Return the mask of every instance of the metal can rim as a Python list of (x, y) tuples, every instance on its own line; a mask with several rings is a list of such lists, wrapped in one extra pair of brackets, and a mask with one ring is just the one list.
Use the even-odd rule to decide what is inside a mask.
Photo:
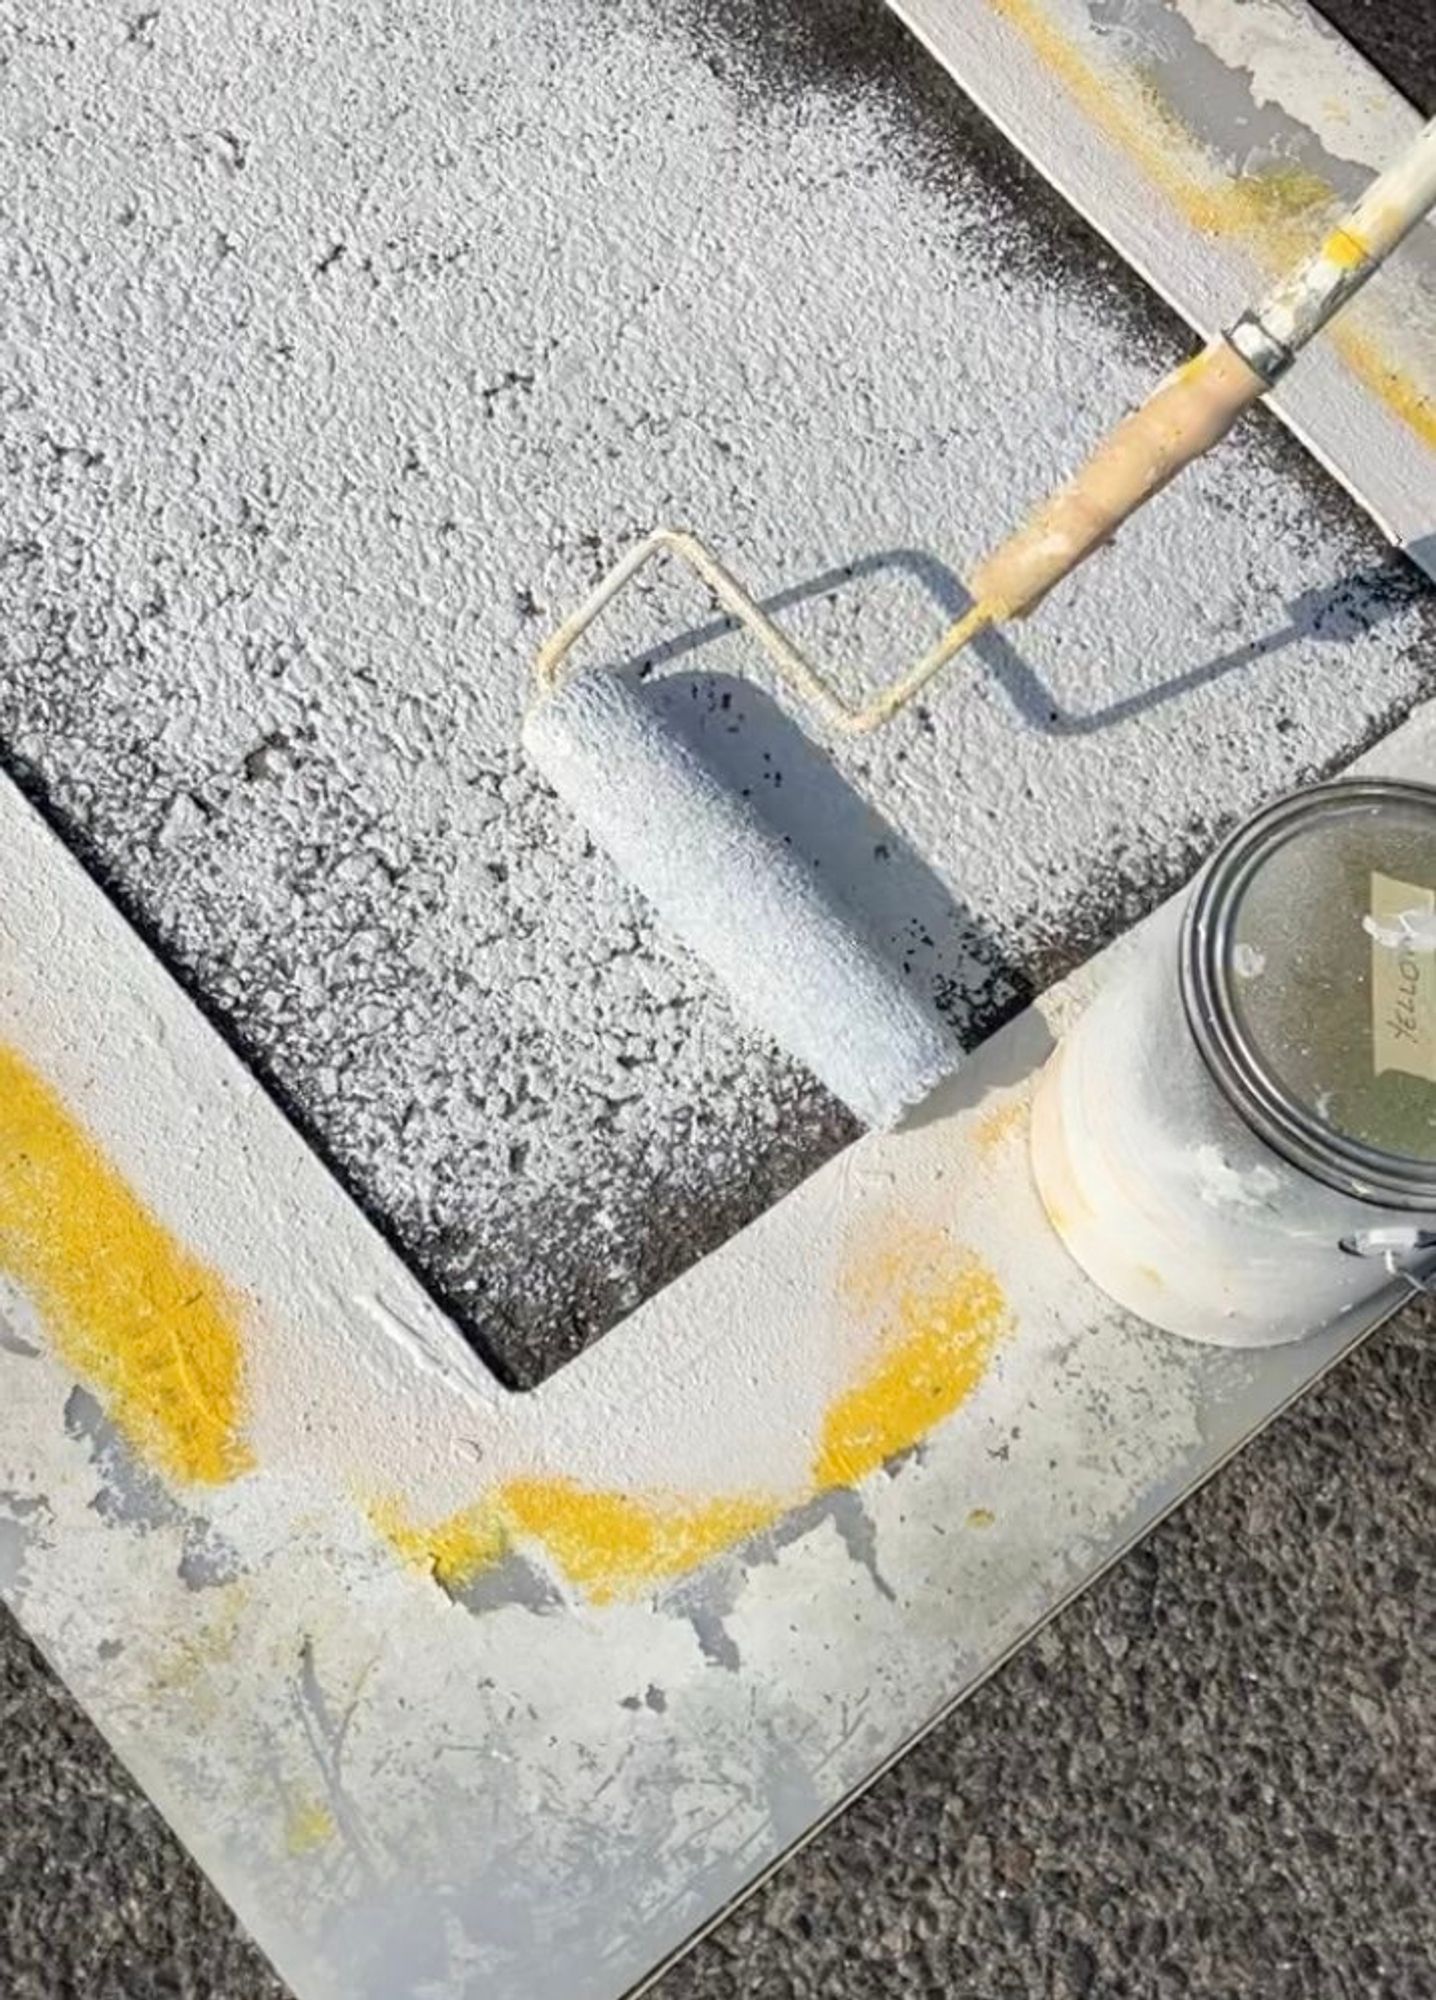
[(1201, 1056), (1219, 1089), (1251, 1129), (1278, 1154), (1315, 1179), (1361, 1201), (1381, 1207), (1431, 1212), (1436, 1206), (1436, 1163), (1390, 1153), (1329, 1129), (1277, 1083), (1241, 1024), (1231, 994), (1231, 930), (1243, 891), (1258, 868), (1306, 823), (1337, 805), (1358, 808), (1403, 800), (1436, 812), (1436, 788), (1410, 779), (1341, 779), (1286, 794), (1243, 822), (1218, 848), (1191, 897), (1184, 917), (1180, 957), (1181, 982), (1186, 1018)]

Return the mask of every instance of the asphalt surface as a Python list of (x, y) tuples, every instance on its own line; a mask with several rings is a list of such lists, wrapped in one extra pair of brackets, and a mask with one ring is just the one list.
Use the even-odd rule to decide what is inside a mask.
[[(1426, 1875), (1436, 1822), (1436, 1313), (1412, 1311), (1375, 1338), (1048, 1630), (665, 1978), (661, 2000), (796, 1996), (987, 1995), (1418, 1996), (1436, 1992), (1436, 1929)], [(0, 1614), (0, 1992), (12, 2000), (280, 1999), (284, 1991), (28, 1642)], [(1325, 11), (1428, 112), (1436, 95), (1436, 17), (1427, 0), (1333, 0)], [(862, 60), (893, 60), (891, 34), (880, 28)]]

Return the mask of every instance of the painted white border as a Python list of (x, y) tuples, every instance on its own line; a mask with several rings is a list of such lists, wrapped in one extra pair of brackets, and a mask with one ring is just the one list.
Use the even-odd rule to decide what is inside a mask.
[[(76, 1411), (74, 1381), (37, 1335), (38, 1354), (0, 1353), (0, 1483), (20, 1546), (4, 1594), (300, 1997), (616, 2000), (707, 1925), (1368, 1330), (1370, 1320), (1260, 1355), (1205, 1350), (1129, 1322), (1086, 1285), (1045, 1225), (1029, 1180), (1021, 1107), (1051, 1040), (1133, 942), (1119, 944), (985, 1045), (910, 1129), (861, 1141), (530, 1396), (503, 1392), (88, 878), (11, 787), (0, 787), (0, 1013), (7, 1038), (60, 1089), (148, 1205), (243, 1294), (256, 1471), (226, 1487), (173, 1493)], [(880, 1349), (882, 1330), (843, 1277), (856, 1256), (910, 1239), (975, 1253), (1001, 1286), (1014, 1321), (976, 1391), (910, 1458), (806, 1504), (688, 1573), (605, 1603), (575, 1584), (542, 1545), (526, 1548), (454, 1595), (400, 1559), (365, 1518), (364, 1496), (397, 1485), (418, 1518), (436, 1518), (504, 1475), (561, 1475), (606, 1491), (800, 1489), (831, 1401)], [(1436, 749), (1433, 704), (1362, 763), (1389, 774), (1429, 771)]]

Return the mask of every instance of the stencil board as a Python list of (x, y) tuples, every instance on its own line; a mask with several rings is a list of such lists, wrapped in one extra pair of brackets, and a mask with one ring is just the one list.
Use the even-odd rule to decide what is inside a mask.
[[(1088, 1287), (1045, 1224), (1028, 1179), (1025, 1125), (1031, 1077), (1064, 1023), (1140, 939), (1140, 930), (989, 1041), (908, 1130), (863, 1139), (531, 1395), (503, 1391), (37, 817), (8, 786), (0, 789), (0, 1063), (1, 1547), (4, 1595), (300, 1997), (605, 2000), (628, 1991), (708, 1923), (1366, 1331), (1375, 1318), (1262, 1354), (1208, 1351), (1127, 1320)], [(1436, 706), (1427, 708), (1363, 762), (1383, 774), (1428, 774), (1436, 751)]]

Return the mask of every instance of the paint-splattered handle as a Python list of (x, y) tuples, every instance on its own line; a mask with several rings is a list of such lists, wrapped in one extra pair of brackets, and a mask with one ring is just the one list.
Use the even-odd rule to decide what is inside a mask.
[(1311, 256), (1284, 278), (1254, 310), (1243, 315), (1227, 332), (1227, 340), (1271, 386), (1279, 379), (1301, 350), (1379, 269), (1384, 261), (1436, 203), (1436, 122), (1433, 118), (1399, 160), (1377, 177)]
[(980, 564), (970, 580), (974, 595), (1003, 619), (1025, 615), (1060, 581), (1117, 531), (1123, 522), (1183, 468), (1225, 436), (1243, 412), (1265, 392), (1266, 382), (1222, 338), (1166, 378), (1139, 409), (1127, 417), (1107, 436), (1078, 474), (1047, 499), (1023, 528)]
[(1223, 438), (1244, 410), (1271, 387), (1305, 344), (1342, 308), (1436, 201), (1436, 120), (1430, 121), (1399, 161), (1378, 177), (1317, 250), (1201, 354), (1165, 380), (1143, 406), (1106, 438), (1079, 473), (1042, 504), (1027, 524), (982, 563), (970, 579), (975, 595), (995, 620), (1023, 616), (1183, 468)]

